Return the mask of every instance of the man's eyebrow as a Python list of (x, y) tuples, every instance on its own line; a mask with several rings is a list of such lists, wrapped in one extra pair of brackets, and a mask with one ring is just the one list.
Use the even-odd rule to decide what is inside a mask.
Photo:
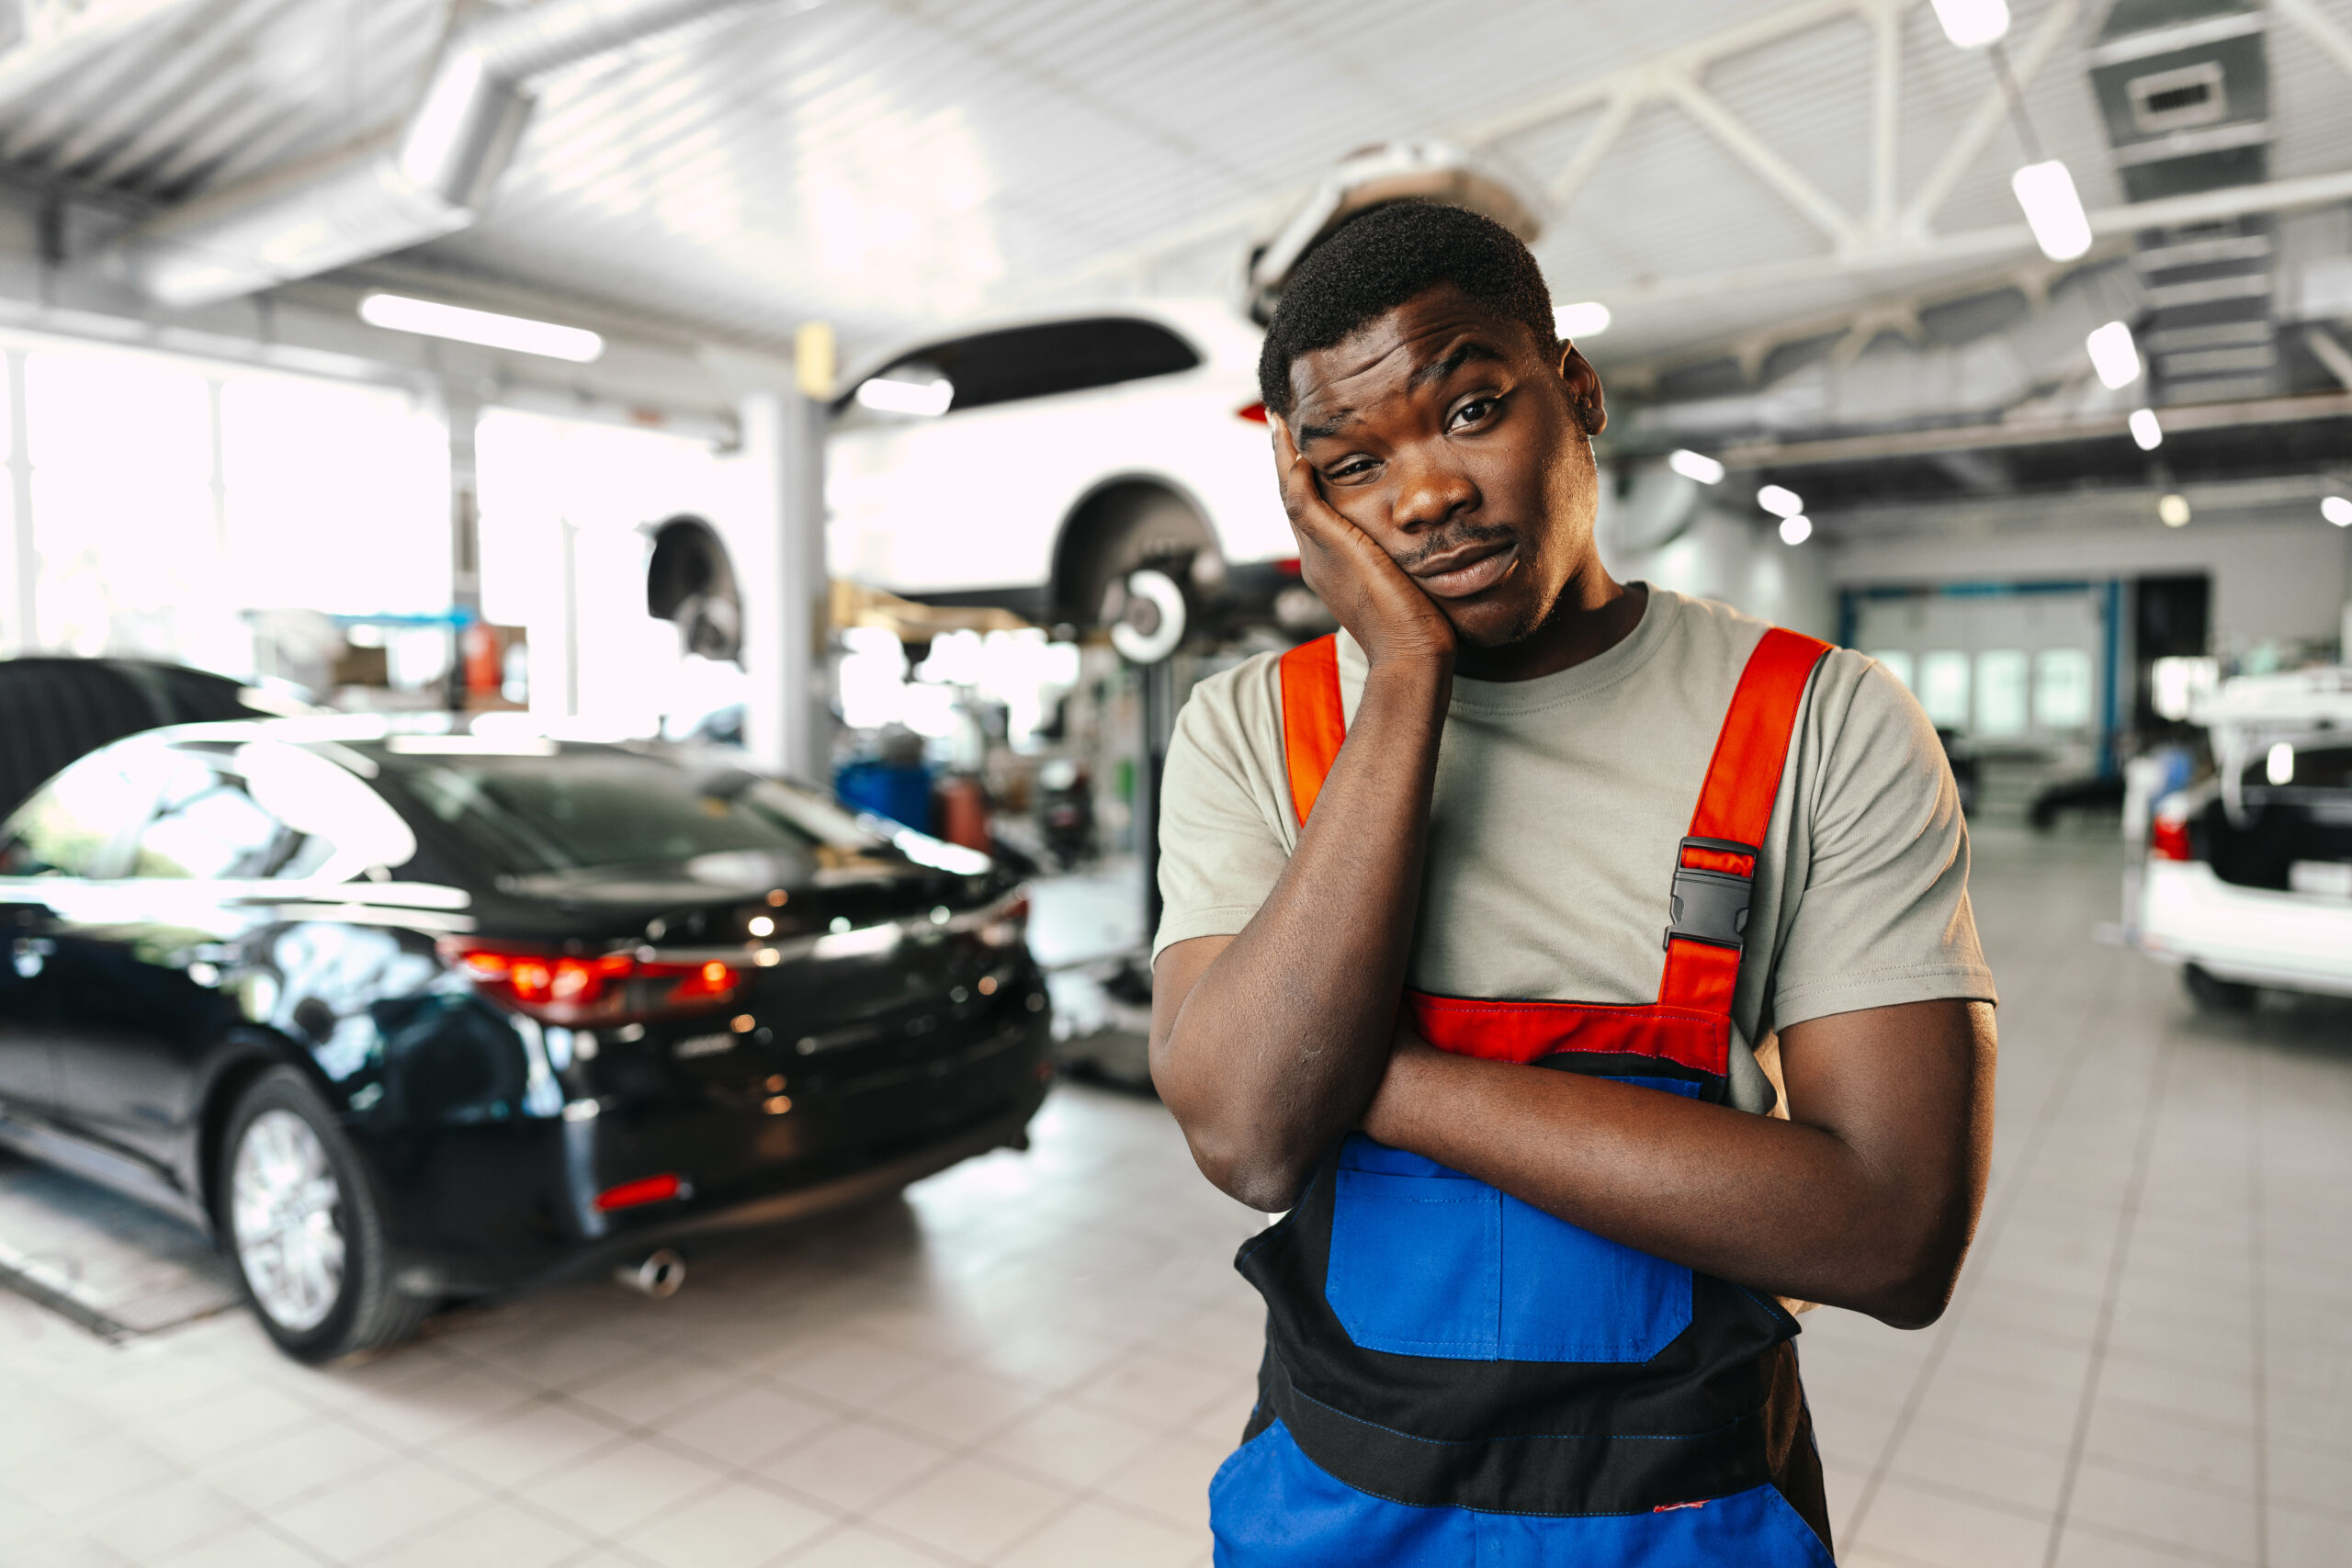
[(1333, 438), (1341, 434), (1349, 424), (1356, 423), (1356, 411), (1351, 408), (1338, 410), (1329, 422), (1303, 423), (1295, 428), (1295, 438), (1302, 445), (1315, 440)]
[(1461, 344), (1442, 358), (1424, 366), (1413, 373), (1409, 384), (1417, 388), (1445, 379), (1465, 364), (1476, 360), (1507, 363), (1507, 356), (1498, 349), (1479, 340), (1473, 339)]

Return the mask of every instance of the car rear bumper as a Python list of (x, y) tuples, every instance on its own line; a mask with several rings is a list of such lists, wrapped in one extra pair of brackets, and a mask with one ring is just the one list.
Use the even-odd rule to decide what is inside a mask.
[(2150, 861), (2143, 885), (2138, 913), (2138, 946), (2161, 961), (2195, 964), (2222, 979), (2327, 994), (2352, 995), (2352, 905), (2302, 894), (2238, 886), (2221, 880), (2205, 862)]
[[(1026, 1015), (1018, 1026), (951, 1050), (924, 1067), (841, 1077), (833, 1094), (810, 1096), (779, 1115), (703, 1101), (617, 1108), (589, 1119), (544, 1120), (446, 1134), (407, 1162), (432, 1180), (408, 1185), (396, 1203), (397, 1280), (406, 1293), (442, 1297), (480, 1294), (582, 1275), (665, 1246), (780, 1224), (878, 1198), (981, 1152), (1025, 1144), (1024, 1130), (1046, 1093), (1048, 1027), (1043, 1015)], [(629, 1181), (673, 1172), (683, 1179), (677, 1197), (607, 1212), (596, 1208), (596, 1195)]]
[(764, 1230), (881, 1199), (973, 1156), (1004, 1147), (1026, 1147), (1025, 1127), (1042, 1102), (1046, 1089), (1041, 1084), (1035, 1098), (1016, 1110), (944, 1141), (845, 1175), (718, 1207), (673, 1207), (668, 1213), (615, 1234), (558, 1250), (504, 1254), (410, 1254), (395, 1274), (399, 1290), (407, 1294), (436, 1298), (472, 1296), (581, 1278), (643, 1257), (655, 1249)]

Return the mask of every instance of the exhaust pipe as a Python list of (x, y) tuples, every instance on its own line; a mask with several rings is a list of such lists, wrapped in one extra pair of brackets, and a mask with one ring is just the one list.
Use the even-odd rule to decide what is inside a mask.
[(686, 1260), (674, 1249), (664, 1247), (654, 1250), (634, 1265), (624, 1265), (614, 1271), (617, 1281), (649, 1297), (663, 1300), (676, 1294), (683, 1285), (686, 1271)]

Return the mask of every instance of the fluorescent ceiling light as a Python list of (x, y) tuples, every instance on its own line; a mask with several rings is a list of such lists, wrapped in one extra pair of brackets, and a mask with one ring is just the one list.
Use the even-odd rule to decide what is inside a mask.
[(2160, 498), (2157, 509), (2160, 521), (2168, 527), (2178, 528), (2186, 525), (2191, 519), (2191, 509), (2185, 497), (2177, 493), (2168, 493)]
[(1784, 518), (1793, 516), (1804, 512), (1804, 502), (1795, 492), (1778, 485), (1767, 485), (1758, 491), (1756, 499), (1758, 504), (1765, 510)]
[(2111, 389), (2119, 389), (2137, 379), (2142, 372), (2141, 362), (2131, 330), (2125, 322), (2117, 320), (2098, 327), (2087, 335), (2086, 343), (2094, 368), (2103, 385)]
[(893, 379), (886, 377), (874, 377), (861, 383), (854, 395), (859, 405), (880, 412), (930, 417), (944, 415), (952, 404), (954, 394), (953, 383), (942, 376), (920, 381)]
[(2164, 436), (2155, 413), (2152, 409), (2143, 408), (2134, 411), (2129, 417), (2128, 427), (2132, 439), (2142, 450), (2154, 450), (2161, 443)]
[(1611, 314), (1606, 305), (1597, 301), (1583, 301), (1557, 307), (1555, 311), (1555, 329), (1561, 337), (1570, 339), (1598, 335), (1605, 332), (1611, 324)]
[(1666, 458), (1669, 468), (1676, 473), (1703, 484), (1713, 485), (1720, 482), (1725, 475), (1725, 468), (1722, 463), (1711, 457), (1688, 449), (1676, 449)]
[(1779, 535), (1784, 544), (1792, 546), (1801, 545), (1811, 536), (1813, 526), (1808, 518), (1801, 513), (1785, 516), (1779, 525)]
[(2010, 17), (2005, 0), (1932, 0), (1934, 11), (1949, 40), (1957, 48), (1971, 49), (1984, 46), (2000, 39), (2008, 30)]
[(2012, 176), (2013, 190), (2041, 250), (2052, 260), (2071, 260), (2085, 254), (2093, 239), (2086, 213), (2065, 163), (2055, 159), (2019, 167)]
[(605, 340), (593, 331), (390, 294), (373, 293), (361, 299), (358, 315), (370, 325), (582, 363), (594, 362), (604, 353)]
[(2331, 494), (2321, 501), (2322, 516), (2328, 522), (2339, 527), (2352, 527), (2352, 498)]

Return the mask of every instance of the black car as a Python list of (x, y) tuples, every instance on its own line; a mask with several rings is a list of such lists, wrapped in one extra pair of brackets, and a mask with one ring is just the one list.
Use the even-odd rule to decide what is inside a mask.
[(319, 1361), (398, 1339), (436, 1303), (886, 1193), (972, 1154), (1022, 1142), (1047, 1080), (1048, 1000), (1025, 943), (1026, 897), (983, 856), (846, 812), (829, 798), (710, 755), (657, 748), (397, 730), (302, 718), (185, 726), (131, 737), (85, 757), (32, 795), (0, 833), (0, 1142), (167, 1206), (219, 1236), (267, 1332), (294, 1357)]

